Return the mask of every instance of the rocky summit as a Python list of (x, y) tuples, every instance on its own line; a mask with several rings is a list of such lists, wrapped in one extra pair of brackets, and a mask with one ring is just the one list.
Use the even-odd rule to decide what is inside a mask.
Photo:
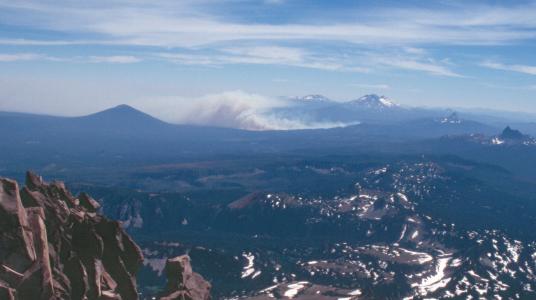
[[(0, 299), (34, 300), (39, 299), (92, 299), (121, 300), (139, 299), (136, 283), (136, 274), (143, 261), (143, 256), (138, 246), (121, 227), (119, 222), (111, 220), (97, 213), (101, 204), (83, 192), (75, 198), (66, 188), (62, 182), (45, 183), (41, 177), (29, 172), (26, 179), (26, 187), (19, 189), (17, 182), (0, 177)], [(168, 286), (162, 299), (210, 299), (210, 284), (192, 270), (188, 255), (167, 260)]]

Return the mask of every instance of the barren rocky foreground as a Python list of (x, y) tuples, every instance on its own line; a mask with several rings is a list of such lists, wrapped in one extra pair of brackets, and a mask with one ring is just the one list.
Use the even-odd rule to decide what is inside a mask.
[[(90, 299), (123, 300), (138, 299), (139, 295), (136, 285), (136, 274), (143, 261), (143, 256), (138, 246), (116, 221), (111, 220), (97, 213), (100, 204), (84, 192), (75, 197), (70, 193), (62, 182), (45, 183), (41, 177), (28, 172), (25, 187), (20, 189), (16, 181), (0, 177), (0, 299), (34, 300), (39, 299)], [(185, 255), (168, 259), (166, 266), (168, 283), (161, 295), (161, 299), (210, 299), (210, 284), (192, 270), (189, 257)]]

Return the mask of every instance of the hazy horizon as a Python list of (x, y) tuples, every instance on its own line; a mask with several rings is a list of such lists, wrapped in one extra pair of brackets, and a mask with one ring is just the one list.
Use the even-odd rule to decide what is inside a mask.
[(447, 108), (481, 108), (536, 113), (536, 63), (533, 55), (536, 35), (536, 1), (522, 1), (498, 3), (482, 1), (430, 3), (382, 1), (371, 4), (351, 1), (302, 1), (296, 0), (246, 1), (171, 1), (159, 0), (147, 4), (137, 1), (94, 1), (88, 4), (74, 1), (0, 1), (0, 110), (63, 115), (83, 115), (124, 103), (152, 113), (162, 111), (161, 118), (171, 120), (166, 114), (180, 114), (189, 103), (226, 103), (232, 107), (251, 107), (255, 109), (277, 106), (277, 97), (322, 94), (334, 99), (349, 100), (371, 93), (384, 94), (402, 105)]

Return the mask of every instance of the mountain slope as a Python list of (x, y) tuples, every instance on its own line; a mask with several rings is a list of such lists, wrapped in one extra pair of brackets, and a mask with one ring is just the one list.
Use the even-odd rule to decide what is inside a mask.
[[(400, 299), (407, 297), (414, 299), (448, 299), (450, 294), (459, 293), (459, 299), (483, 297), (490, 300), (497, 296), (507, 299), (519, 293), (521, 299), (531, 299), (535, 285), (532, 274), (536, 269), (532, 255), (535, 251), (534, 236), (534, 186), (527, 184), (521, 189), (515, 177), (499, 168), (454, 158), (427, 159), (420, 156), (384, 160), (377, 163), (364, 159), (365, 164), (355, 162), (358, 157), (282, 161), (280, 157), (274, 160), (272, 169), (255, 159), (247, 163), (240, 161), (235, 166), (217, 173), (193, 172), (200, 180), (171, 171), (160, 171), (172, 178), (206, 183), (209, 194), (189, 193), (133, 193), (121, 199), (108, 196), (105, 212), (124, 220), (143, 219), (143, 224), (128, 227), (130, 232), (155, 239), (144, 244), (153, 263), (144, 268), (154, 278), (162, 277), (157, 262), (167, 257), (166, 245), (182, 242), (173, 249), (191, 249), (192, 257), (205, 257), (208, 262), (199, 269), (213, 280), (216, 295), (220, 298), (255, 295), (265, 296), (259, 299), (288, 299), (285, 295), (295, 291), (295, 299), (308, 299), (319, 290), (318, 299)], [(235, 168), (244, 166), (261, 171), (251, 174)], [(208, 182), (220, 181), (219, 190)], [(229, 187), (240, 190), (230, 194)]]
[(366, 109), (381, 110), (393, 109), (402, 107), (400, 105), (393, 102), (385, 96), (379, 96), (374, 94), (370, 94), (361, 97), (355, 100), (350, 101), (346, 103), (346, 106), (352, 108)]
[(439, 117), (444, 113), (438, 110), (432, 110), (412, 108), (407, 108), (398, 104), (384, 96), (380, 96), (373, 94), (368, 94), (357, 99), (345, 102), (321, 102), (323, 106), (313, 105), (305, 105), (309, 103), (306, 103), (290, 109), (287, 115), (297, 115), (304, 116), (309, 120), (337, 122), (357, 122), (368, 123), (385, 124), (398, 122), (421, 118)]
[(295, 97), (290, 99), (296, 102), (296, 103), (307, 104), (314, 104), (314, 103), (318, 104), (322, 103), (325, 104), (333, 102), (332, 100), (322, 95), (318, 94), (313, 94), (304, 96), (300, 97)]
[(121, 105), (86, 116), (73, 118), (71, 120), (74, 125), (82, 128), (87, 127), (91, 127), (92, 130), (115, 130), (119, 129), (124, 130), (143, 130), (147, 131), (152, 130), (165, 130), (171, 125), (127, 105)]
[(225, 149), (225, 145), (217, 143), (228, 140), (238, 141), (248, 132), (233, 129), (170, 124), (127, 106), (123, 105), (98, 113), (81, 117), (60, 117), (15, 113), (0, 113), (0, 135), (4, 138), (0, 139), (0, 163), (11, 164), (25, 162), (21, 169), (36, 168), (45, 164), (73, 163), (82, 164), (93, 164), (96, 160), (106, 163), (113, 161), (132, 161), (132, 159), (158, 159), (185, 154), (194, 154), (200, 151), (205, 153), (221, 149)]

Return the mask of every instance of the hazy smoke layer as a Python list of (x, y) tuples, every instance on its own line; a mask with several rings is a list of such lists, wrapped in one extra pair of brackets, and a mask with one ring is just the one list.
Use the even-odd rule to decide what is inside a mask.
[(298, 119), (283, 118), (271, 113), (271, 109), (288, 105), (287, 101), (281, 99), (268, 97), (256, 94), (247, 93), (242, 91), (231, 91), (190, 99), (186, 99), (175, 97), (163, 97), (151, 100), (137, 101), (134, 105), (142, 110), (171, 123), (182, 123), (219, 126), (255, 130), (279, 130), (341, 127), (349, 124), (340, 123), (310, 122)]
[(65, 82), (54, 79), (14, 78), (0, 77), (0, 111), (14, 111), (66, 116), (80, 116), (96, 112), (122, 104), (127, 104), (168, 122), (180, 124), (185, 123), (203, 125), (221, 126), (254, 130), (276, 130), (322, 128), (337, 127), (348, 125), (341, 123), (322, 123), (309, 121), (302, 116), (289, 116), (283, 117), (272, 113), (272, 109), (289, 105), (288, 100), (239, 91), (230, 91), (198, 97), (170, 96), (146, 96), (163, 94), (174, 95), (180, 93), (180, 91), (163, 88), (151, 89), (144, 85), (127, 82), (123, 84), (109, 83), (97, 80), (84, 82), (74, 81)]

